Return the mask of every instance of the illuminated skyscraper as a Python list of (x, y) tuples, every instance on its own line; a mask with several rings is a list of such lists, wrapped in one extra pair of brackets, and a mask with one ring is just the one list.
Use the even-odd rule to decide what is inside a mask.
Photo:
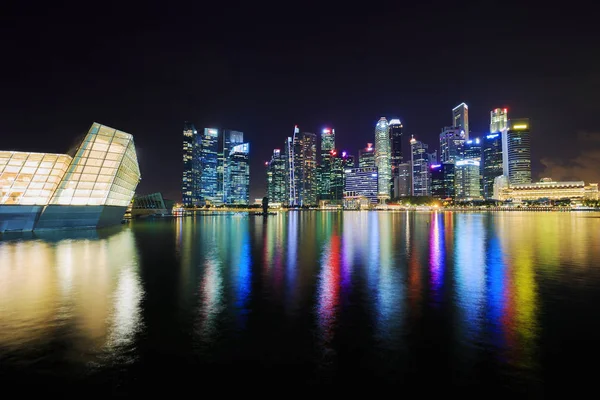
[(440, 162), (454, 162), (463, 158), (464, 154), (465, 130), (459, 127), (445, 127), (439, 135), (440, 147)]
[(225, 199), (225, 204), (238, 204), (249, 205), (249, 182), (250, 178), (249, 167), (249, 151), (250, 147), (249, 143), (241, 143), (243, 144), (233, 145), (230, 150), (228, 156), (228, 161), (226, 170)]
[(391, 150), (391, 190), (390, 195), (393, 196), (395, 191), (394, 182), (395, 184), (395, 179), (398, 175), (399, 171), (399, 165), (403, 163), (402, 144), (402, 138), (403, 140), (402, 131), (403, 127), (401, 121), (398, 119), (391, 119), (389, 123), (389, 131)]
[(378, 188), (379, 198), (383, 201), (390, 198), (391, 172), (391, 147), (389, 133), (389, 125), (387, 120), (385, 117), (381, 117), (376, 126), (375, 133), (375, 162), (378, 169)]
[(200, 149), (198, 133), (193, 124), (185, 121), (183, 132), (183, 166), (182, 189), (182, 201), (185, 206), (194, 206), (200, 204), (200, 178), (201, 174), (200, 153)]
[(481, 198), (480, 183), (480, 162), (475, 160), (460, 160), (455, 163), (455, 184), (456, 198), (460, 200), (466, 200), (479, 199)]
[(330, 183), (330, 193), (329, 200), (335, 203), (340, 203), (343, 199), (345, 183), (345, 171), (354, 168), (354, 157), (345, 151), (338, 153), (336, 149), (330, 152), (331, 168)]
[(374, 149), (372, 143), (367, 143), (367, 147), (363, 149), (359, 150), (359, 168), (371, 168), (376, 167), (375, 160), (375, 154)]
[(412, 175), (411, 162), (403, 163), (397, 166), (397, 175), (393, 179), (393, 186), (394, 190), (393, 197), (398, 198), (409, 196), (411, 195), (412, 187)]
[(286, 181), (286, 177), (285, 158), (280, 149), (274, 149), (270, 162), (266, 163), (268, 167), (267, 172), (267, 194), (270, 203), (280, 203), (284, 204), (287, 202)]
[(513, 119), (509, 121), (506, 137), (507, 147), (508, 169), (508, 177), (511, 185), (516, 184), (531, 183), (531, 161), (530, 138), (530, 132), (529, 119)]
[(331, 183), (331, 175), (332, 167), (330, 154), (335, 148), (335, 129), (326, 128), (322, 130), (321, 141), (320, 163), (317, 169), (317, 194), (318, 200), (326, 200), (330, 199)]
[(464, 146), (464, 154), (463, 159), (469, 159), (476, 160), (481, 162), (482, 152), (482, 143), (480, 138), (469, 139), (469, 140), (465, 141)]
[(219, 145), (218, 141), (219, 135), (217, 129), (209, 128), (205, 128), (200, 143), (201, 169), (200, 185), (201, 201), (205, 204), (222, 204), (223, 200), (222, 196), (219, 196), (218, 189), (218, 180), (217, 169), (219, 164), (218, 155), (218, 149)]
[(452, 109), (453, 125), (455, 127), (462, 128), (465, 133), (465, 140), (469, 140), (469, 130), (468, 111), (468, 107), (464, 102)]
[[(290, 205), (299, 206), (307, 206), (317, 204), (317, 164), (316, 157), (317, 153), (316, 146), (316, 135), (313, 133), (297, 131), (292, 142), (292, 156), (290, 159), (292, 169), (289, 179), (294, 179), (294, 186), (290, 186), (291, 190), (290, 199)], [(296, 196), (292, 203), (292, 196)]]
[(286, 175), (286, 187), (287, 199), (286, 204), (290, 206), (298, 206), (297, 184), (296, 171), (294, 157), (295, 153), (294, 148), (294, 140), (295, 136), (299, 133), (297, 126), (295, 126), (294, 131), (294, 136), (286, 139), (284, 147), (285, 151)]
[(412, 181), (412, 190), (411, 192), (412, 196), (431, 196), (430, 158), (430, 154), (427, 153), (428, 145), (422, 142), (418, 141), (414, 137), (410, 139), (411, 148)]
[(501, 109), (503, 108), (496, 108), (490, 112), (490, 132), (491, 134), (504, 131), (508, 128), (508, 119), (507, 108)]
[(228, 164), (228, 159), (231, 148), (236, 145), (244, 143), (243, 136), (243, 132), (231, 130), (223, 130), (221, 140), (219, 141), (220, 145), (218, 155), (218, 165), (217, 169), (218, 189), (217, 187), (218, 197), (223, 197), (223, 202), (227, 203), (226, 194), (226, 189), (227, 185), (226, 180)]
[(455, 196), (455, 165), (453, 161), (440, 164), (434, 164), (430, 166), (431, 174), (431, 192), (432, 197), (439, 199), (453, 199)]
[(502, 135), (506, 135), (506, 131), (502, 132), (496, 132), (485, 136), (483, 140), (482, 158), (483, 166), (483, 196), (488, 199), (493, 197), (494, 178), (503, 175), (503, 158)]

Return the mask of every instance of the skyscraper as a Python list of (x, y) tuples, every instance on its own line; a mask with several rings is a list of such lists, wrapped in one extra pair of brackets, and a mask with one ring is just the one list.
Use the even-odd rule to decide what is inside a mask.
[(397, 169), (398, 171), (396, 176), (392, 179), (394, 180), (393, 185), (394, 189), (393, 198), (399, 198), (409, 196), (411, 195), (412, 187), (412, 171), (410, 162), (398, 164)]
[(391, 171), (391, 149), (389, 133), (389, 125), (387, 120), (385, 117), (381, 117), (376, 126), (375, 133), (375, 160), (378, 171), (378, 194), (381, 201), (384, 201), (390, 197)]
[(317, 170), (317, 194), (318, 200), (325, 200), (330, 199), (331, 175), (332, 166), (330, 154), (335, 148), (335, 129), (326, 128), (322, 130), (321, 141), (320, 163)]
[(430, 177), (430, 156), (427, 152), (429, 146), (421, 141), (417, 141), (414, 137), (410, 139), (411, 149), (412, 181), (412, 190), (411, 192), (412, 196), (431, 196)]
[(300, 192), (300, 205), (305, 206), (317, 204), (317, 150), (317, 141), (315, 133), (301, 132), (300, 147), (301, 154), (300, 158), (302, 165), (300, 179), (301, 179)]
[(482, 144), (480, 138), (468, 139), (470, 140), (465, 141), (464, 146), (464, 154), (463, 159), (470, 159), (474, 160), (481, 161), (482, 153)]
[(226, 204), (241, 204), (245, 205), (249, 204), (249, 151), (250, 147), (249, 143), (241, 143), (243, 144), (233, 145), (229, 151), (226, 178)]
[(440, 147), (440, 162), (453, 162), (463, 158), (464, 145), (465, 139), (465, 134), (463, 129), (459, 127), (445, 127), (439, 135)]
[(375, 160), (375, 154), (374, 149), (372, 143), (367, 143), (367, 147), (359, 150), (359, 168), (369, 168), (376, 167)]
[(485, 136), (483, 140), (482, 158), (483, 164), (483, 196), (488, 199), (493, 197), (494, 178), (503, 174), (503, 160), (502, 135), (506, 135), (506, 130), (503, 132), (496, 132)]
[(469, 130), (468, 111), (468, 107), (464, 102), (452, 109), (453, 125), (455, 127), (462, 128), (465, 133), (465, 140), (469, 140)]
[(531, 183), (531, 164), (530, 141), (530, 134), (529, 119), (513, 119), (508, 122), (507, 139), (508, 177), (511, 185), (525, 183)]
[(285, 158), (280, 149), (274, 149), (271, 159), (267, 164), (268, 167), (267, 172), (267, 194), (270, 203), (279, 203), (283, 204), (287, 203), (286, 178)]
[(398, 119), (392, 119), (389, 123), (389, 131), (391, 150), (390, 152), (391, 156), (391, 190), (390, 195), (393, 196), (395, 191), (394, 182), (395, 184), (395, 179), (398, 175), (399, 171), (399, 165), (403, 163), (402, 144), (402, 129), (403, 127), (401, 121)]
[(217, 169), (218, 189), (217, 188), (218, 196), (223, 198), (223, 202), (227, 203), (227, 196), (226, 192), (227, 186), (226, 180), (229, 154), (232, 147), (233, 146), (243, 143), (243, 132), (231, 130), (223, 130), (219, 148), (218, 156), (219, 160)]
[(354, 157), (345, 151), (338, 153), (336, 149), (330, 152), (331, 165), (330, 186), (330, 193), (329, 200), (335, 203), (340, 203), (343, 199), (345, 183), (345, 171), (354, 168)]
[(198, 134), (193, 124), (185, 121), (183, 132), (183, 166), (182, 189), (182, 202), (186, 207), (200, 205), (200, 178), (201, 174), (200, 163), (200, 150)]
[(455, 163), (455, 184), (456, 198), (462, 200), (481, 199), (480, 182), (480, 162), (475, 160), (460, 160)]
[(455, 162), (447, 162), (440, 164), (435, 164), (430, 166), (431, 174), (431, 196), (438, 199), (451, 199), (455, 197)]
[(218, 161), (218, 130), (211, 128), (205, 128), (200, 143), (201, 165), (200, 191), (202, 198), (202, 202), (205, 204), (222, 204), (223, 198), (218, 196), (218, 181), (217, 170), (219, 162)]
[(287, 199), (286, 204), (293, 207), (298, 205), (297, 184), (297, 178), (296, 176), (294, 142), (296, 136), (299, 132), (297, 124), (294, 129), (294, 133), (293, 137), (287, 137), (284, 147), (285, 151), (286, 173), (286, 185)]
[(490, 112), (490, 132), (491, 134), (504, 131), (508, 128), (508, 119), (507, 108), (502, 109), (500, 108), (496, 108)]

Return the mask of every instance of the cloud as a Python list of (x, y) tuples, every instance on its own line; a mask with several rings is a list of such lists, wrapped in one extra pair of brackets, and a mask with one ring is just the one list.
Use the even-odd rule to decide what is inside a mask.
[(576, 135), (575, 144), (580, 150), (578, 155), (572, 158), (565, 160), (560, 160), (545, 158), (539, 160), (544, 167), (540, 177), (550, 177), (557, 181), (582, 180), (588, 183), (596, 183), (600, 182), (600, 133), (581, 132)]

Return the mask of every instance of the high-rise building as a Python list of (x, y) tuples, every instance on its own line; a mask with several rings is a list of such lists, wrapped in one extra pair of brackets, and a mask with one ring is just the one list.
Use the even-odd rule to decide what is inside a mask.
[(481, 162), (482, 154), (482, 143), (480, 138), (469, 139), (469, 140), (465, 141), (464, 146), (464, 154), (463, 159), (469, 159), (476, 160)]
[(279, 203), (284, 204), (288, 201), (286, 189), (286, 177), (285, 158), (280, 149), (274, 149), (271, 159), (267, 164), (267, 196), (270, 203)]
[(345, 199), (350, 198), (357, 198), (362, 197), (367, 198), (370, 204), (377, 204), (378, 198), (378, 184), (377, 167), (368, 167), (362, 168), (347, 168), (344, 172), (345, 176), (344, 197)]
[(359, 168), (371, 168), (376, 167), (375, 160), (375, 152), (372, 143), (367, 143), (367, 147), (363, 149), (359, 150)]
[(381, 117), (376, 126), (375, 133), (375, 160), (378, 171), (378, 191), (380, 200), (384, 201), (390, 197), (391, 174), (391, 149), (389, 133), (389, 125), (387, 120), (385, 117)]
[(453, 122), (453, 126), (460, 128), (464, 130), (465, 136), (465, 140), (469, 140), (469, 130), (468, 111), (468, 107), (464, 102), (453, 108), (452, 112)]
[(398, 171), (396, 176), (393, 179), (393, 185), (394, 189), (393, 198), (399, 198), (409, 196), (411, 195), (412, 187), (412, 173), (411, 166), (410, 162), (398, 164), (397, 169)]
[(317, 194), (318, 200), (326, 200), (330, 199), (331, 183), (332, 160), (330, 154), (335, 148), (335, 129), (325, 128), (321, 134), (321, 142), (320, 163), (317, 169)]
[(453, 199), (455, 196), (455, 162), (447, 162), (445, 163), (432, 165), (430, 166), (431, 172), (431, 192), (432, 197), (440, 199)]
[(193, 124), (185, 121), (183, 132), (183, 166), (182, 189), (182, 203), (187, 207), (199, 205), (201, 200), (200, 197), (200, 179), (201, 173), (200, 154), (200, 150), (198, 133)]
[(201, 165), (200, 189), (201, 201), (205, 204), (222, 204), (223, 198), (219, 197), (218, 188), (218, 180), (217, 169), (219, 164), (218, 155), (218, 137), (219, 139), (218, 129), (209, 128), (205, 128), (200, 143)]
[(503, 174), (503, 160), (502, 135), (507, 133), (505, 129), (504, 132), (496, 132), (485, 136), (483, 140), (482, 158), (483, 166), (483, 195), (485, 199), (493, 198), (494, 179)]
[(243, 136), (243, 132), (231, 130), (222, 130), (222, 136), (220, 142), (218, 156), (217, 178), (218, 180), (217, 196), (223, 198), (223, 202), (227, 203), (227, 184), (226, 180), (228, 164), (228, 159), (231, 148), (236, 145), (244, 143)]
[(427, 151), (429, 146), (421, 141), (417, 141), (414, 137), (410, 139), (411, 149), (412, 181), (412, 188), (411, 192), (412, 196), (431, 196), (430, 169), (429, 167), (430, 163), (430, 155)]
[(226, 198), (225, 200), (227, 204), (240, 204), (249, 205), (249, 182), (250, 178), (249, 167), (249, 153), (250, 147), (249, 143), (243, 143), (232, 146), (228, 156), (228, 162), (226, 170)]
[(298, 205), (297, 180), (295, 162), (295, 153), (294, 144), (295, 138), (299, 131), (297, 126), (294, 127), (294, 136), (286, 139), (284, 146), (285, 152), (286, 174), (286, 187), (287, 199), (286, 204), (293, 207)]
[(317, 205), (317, 159), (316, 134), (307, 132), (296, 133), (294, 144), (294, 164), (296, 180), (296, 191), (298, 198), (297, 205), (302, 206)]
[(481, 198), (480, 183), (480, 162), (476, 160), (460, 160), (455, 163), (455, 190), (456, 198), (460, 200), (466, 200), (479, 199)]
[(459, 127), (445, 127), (439, 135), (440, 147), (440, 162), (453, 162), (463, 158), (463, 151), (465, 139), (465, 132), (463, 128)]
[(531, 183), (531, 161), (530, 138), (530, 132), (529, 119), (511, 119), (508, 124), (508, 129), (506, 134), (508, 166), (508, 178), (511, 185), (518, 184)]
[(490, 112), (490, 132), (491, 134), (505, 131), (508, 127), (508, 119), (507, 108), (496, 108)]
[(330, 163), (331, 167), (330, 182), (330, 193), (328, 199), (335, 203), (339, 203), (343, 200), (345, 183), (345, 171), (354, 168), (354, 157), (345, 151), (338, 153), (335, 149), (330, 152)]
[(403, 127), (401, 121), (398, 119), (391, 119), (389, 123), (389, 131), (391, 150), (391, 188), (390, 195), (393, 196), (395, 191), (394, 185), (395, 179), (398, 175), (399, 171), (398, 169), (399, 165), (403, 163), (402, 144), (402, 131)]

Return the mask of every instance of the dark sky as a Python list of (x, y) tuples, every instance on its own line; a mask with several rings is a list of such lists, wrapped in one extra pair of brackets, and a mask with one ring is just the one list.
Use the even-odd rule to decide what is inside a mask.
[(556, 179), (578, 178), (600, 182), (600, 37), (594, 8), (511, 6), (506, 2), (485, 2), (481, 5), (419, 1), (409, 6), (359, 4), (355, 7), (308, 6), (309, 2), (280, 2), (278, 7), (262, 7), (257, 1), (238, 6), (233, 2), (220, 2), (224, 6), (164, 2), (110, 5), (106, 2), (82, 2), (61, 6), (30, 2), (15, 2), (0, 9), (0, 149), (65, 152), (94, 120), (134, 134), (143, 177), (137, 193), (161, 191), (172, 198), (180, 199), (182, 123), (189, 119), (199, 128), (211, 126), (241, 130), (251, 144), (251, 199), (264, 195), (264, 163), (298, 123), (302, 130), (319, 133), (325, 125), (336, 128), (338, 148), (355, 153), (373, 138), (374, 126), (380, 116), (401, 118), (405, 127), (407, 148), (410, 133), (437, 149), (439, 129), (451, 123), (451, 108), (463, 101), (469, 105), (471, 132), (484, 133), (489, 123), (489, 110), (495, 107), (509, 107), (509, 116), (531, 118), (533, 170), (534, 179), (549, 174)]

